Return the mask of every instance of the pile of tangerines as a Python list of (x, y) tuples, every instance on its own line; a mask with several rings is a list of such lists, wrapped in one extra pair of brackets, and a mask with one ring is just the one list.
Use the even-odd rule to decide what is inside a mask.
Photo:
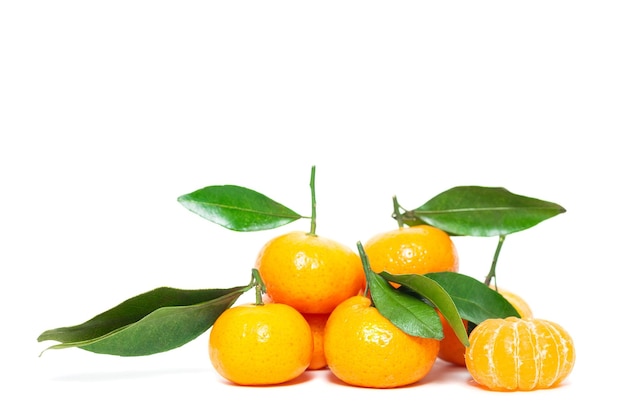
[[(401, 217), (394, 197), (394, 214), (399, 226), (371, 237), (355, 249), (316, 233), (315, 166), (311, 176), (311, 230), (283, 233), (266, 242), (255, 257), (250, 284), (230, 289), (181, 290), (163, 287), (134, 297), (80, 325), (47, 330), (39, 336), (38, 341), (57, 340), (61, 343), (50, 348), (78, 347), (92, 352), (131, 356), (147, 355), (178, 347), (209, 329), (209, 358), (219, 375), (237, 385), (272, 385), (288, 382), (308, 371), (326, 369), (346, 384), (362, 387), (391, 388), (415, 384), (430, 372), (437, 358), (466, 368), (476, 382), (489, 389), (503, 391), (544, 389), (557, 386), (571, 373), (576, 356), (571, 336), (558, 324), (534, 317), (528, 305), (517, 295), (491, 286), (497, 255), (506, 234), (517, 232), (565, 210), (552, 203), (513, 194), (502, 188), (460, 187), (444, 193), (420, 207), (418, 217)], [(269, 230), (305, 217), (253, 190), (235, 186), (211, 186), (179, 197), (179, 202), (192, 211), (233, 231)], [(432, 275), (459, 275), (459, 256), (450, 235), (500, 235), (499, 246), (484, 284), (468, 276), (463, 287), (443, 287)], [(257, 296), (254, 303), (234, 305), (238, 296), (254, 287)], [(424, 212), (448, 215), (448, 223), (438, 220), (424, 221)], [(489, 309), (502, 302), (504, 310)]]
[[(310, 370), (327, 369), (344, 383), (359, 387), (392, 388), (416, 383), (427, 375), (438, 358), (466, 368), (476, 382), (490, 389), (503, 391), (544, 389), (556, 386), (571, 373), (575, 357), (573, 343), (569, 334), (557, 324), (533, 317), (530, 308), (521, 298), (510, 292), (498, 290), (519, 313), (519, 317), (485, 320), (470, 330), (468, 347), (463, 345), (442, 316), (443, 340), (408, 335), (382, 315), (369, 297), (363, 263), (359, 254), (346, 245), (310, 232), (283, 233), (267, 242), (257, 255), (254, 271), (260, 282), (256, 303), (231, 307), (217, 318), (209, 333), (209, 354), (211, 362), (221, 376), (238, 385), (269, 385), (287, 382)], [(445, 231), (429, 225), (399, 227), (374, 236), (362, 245), (372, 271), (396, 274), (421, 274), (459, 270), (458, 254), (452, 239)]]

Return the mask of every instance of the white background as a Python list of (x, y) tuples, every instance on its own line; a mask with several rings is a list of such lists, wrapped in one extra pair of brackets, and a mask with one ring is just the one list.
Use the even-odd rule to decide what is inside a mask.
[[(626, 13), (620, 1), (429, 2), (261, 1), (3, 1), (0, 6), (0, 271), (2, 280), (0, 368), (4, 384), (1, 415), (211, 415), (220, 410), (268, 415), (322, 414), (333, 411), (359, 415), (455, 412), (471, 415), (522, 415), (577, 411), (619, 415), (618, 397), (624, 374), (621, 287), (623, 283), (623, 149), (626, 107)], [(251, 187), (303, 214), (309, 214), (309, 172), (317, 166), (318, 233), (352, 245), (396, 225), (390, 216), (394, 194), (405, 208), (415, 208), (438, 193), (456, 185), (504, 186), (513, 192), (560, 203), (568, 212), (506, 239), (498, 268), (499, 285), (524, 295), (537, 315), (560, 323), (573, 335), (579, 355), (573, 372), (561, 388), (527, 393), (492, 393), (473, 386), (466, 372), (440, 364), (417, 386), (393, 390), (360, 389), (341, 385), (325, 371), (310, 373), (294, 383), (269, 389), (229, 386), (212, 370), (206, 350), (207, 334), (174, 351), (143, 358), (119, 358), (71, 349), (45, 352), (36, 339), (43, 330), (80, 323), (127, 298), (162, 285), (193, 289), (247, 284), (256, 252), (267, 239), (291, 229), (309, 229), (305, 220), (277, 230), (248, 234), (230, 232), (185, 210), (175, 198), (203, 186), (229, 183)], [(496, 240), (456, 237), (462, 273), (481, 278), (487, 273)]]

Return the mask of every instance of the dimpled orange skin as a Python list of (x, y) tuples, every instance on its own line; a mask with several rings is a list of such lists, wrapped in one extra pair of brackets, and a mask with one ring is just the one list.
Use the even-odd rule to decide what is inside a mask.
[(266, 243), (259, 253), (256, 262), (256, 267), (263, 278), (267, 294), (276, 302), (290, 305), (302, 313), (309, 314), (328, 314), (342, 301), (361, 292), (365, 285), (365, 277), (361, 261), (357, 253), (345, 245), (330, 239), (300, 231), (295, 231), (277, 237)]
[(364, 296), (359, 295), (350, 298), (340, 304), (329, 316), (324, 333), (324, 349), (328, 366), (331, 372), (343, 382), (354, 386), (374, 388), (391, 388), (404, 386), (418, 382), (430, 371), (436, 360), (439, 347), (439, 340), (411, 336), (403, 332), (382, 315), (371, 304), (371, 300)]
[[(507, 290), (498, 287), (497, 290), (516, 310), (519, 314), (521, 318), (528, 318), (533, 317), (532, 309), (528, 303), (521, 297), (517, 294)], [(496, 290), (496, 287), (492, 286), (490, 287)]]
[(424, 274), (434, 272), (457, 272), (459, 268), (459, 261), (456, 247), (447, 233), (437, 228), (427, 225), (421, 225), (410, 227), (404, 227), (384, 232), (370, 238), (363, 246), (364, 250), (368, 257), (371, 269), (378, 273), (385, 271), (392, 274)]
[[(327, 364), (326, 361), (323, 348), (323, 335), (325, 327), (329, 314), (302, 314), (310, 326), (313, 338), (313, 352), (310, 364), (307, 369), (312, 370), (316, 370), (325, 368)], [(272, 303), (273, 301), (267, 294), (263, 294), (262, 298), (264, 303)]]
[(560, 325), (549, 321), (535, 318), (522, 319), (514, 317), (503, 319), (488, 319), (479, 324), (470, 335), (470, 345), (466, 352), (466, 366), (473, 379), (479, 384), (493, 391), (528, 391), (551, 388), (560, 384), (572, 371), (575, 360), (575, 351), (572, 338)]
[(313, 339), (310, 326), (301, 314), (288, 305), (272, 303), (263, 305), (246, 304), (229, 308), (218, 317), (211, 329), (209, 339), (209, 352), (210, 360), (216, 371), (227, 380), (240, 385), (269, 385), (278, 384), (292, 380), (301, 375), (310, 364), (313, 348)]
[(329, 314), (303, 314), (310, 326), (313, 336), (313, 353), (311, 362), (308, 368), (310, 370), (316, 370), (326, 368), (327, 364), (324, 352), (323, 338), (325, 327)]
[[(438, 310), (438, 312), (442, 325), (444, 337), (440, 342), (440, 349), (438, 355), (439, 358), (447, 362), (460, 366), (465, 366), (465, 356), (466, 346), (461, 343), (454, 331), (448, 322)], [(467, 320), (462, 320), (467, 332), (468, 324)]]

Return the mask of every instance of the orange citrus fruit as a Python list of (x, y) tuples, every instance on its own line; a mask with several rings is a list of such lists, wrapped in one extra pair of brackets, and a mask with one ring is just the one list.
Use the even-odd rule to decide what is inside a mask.
[[(465, 356), (466, 346), (459, 340), (454, 331), (448, 322), (438, 310), (438, 312), (442, 324), (444, 337), (440, 342), (440, 349), (438, 355), (439, 358), (450, 363), (461, 366), (465, 366)], [(468, 320), (462, 320), (466, 330), (468, 330)]]
[[(515, 309), (519, 314), (521, 318), (528, 318), (533, 317), (532, 311), (528, 303), (521, 297), (517, 294), (499, 287), (498, 286), (497, 290)], [(491, 288), (496, 289), (492, 285)]]
[(342, 302), (329, 316), (324, 333), (324, 350), (328, 367), (333, 374), (343, 382), (354, 386), (376, 388), (390, 388), (408, 385), (419, 381), (430, 371), (436, 360), (439, 347), (439, 340), (410, 336), (398, 328), (373, 307), (369, 298), (358, 294)]
[(476, 326), (470, 335), (470, 345), (466, 352), (466, 366), (473, 379), (479, 384), (489, 389), (499, 391), (527, 391), (550, 388), (558, 385), (569, 375), (573, 368), (575, 360), (575, 351), (572, 338), (560, 325), (543, 319), (531, 318), (522, 319), (514, 317), (503, 319), (488, 319)]
[[(326, 322), (328, 318), (329, 314), (302, 314), (309, 324), (310, 325), (313, 338), (313, 352), (311, 361), (307, 369), (314, 370), (321, 369), (326, 367), (326, 361), (323, 349), (323, 335)], [(274, 302), (267, 294), (262, 294), (262, 300), (265, 304)]]
[[(441, 341), (441, 345), (439, 354), (439, 358), (445, 361), (461, 366), (465, 366), (465, 357), (466, 347), (462, 344), (445, 318), (440, 314), (443, 329), (444, 337)], [(532, 312), (529, 305), (518, 295), (512, 292), (498, 288), (498, 292), (517, 310), (521, 318), (528, 318), (532, 317)], [(468, 324), (467, 320), (463, 320), (467, 330)], [(496, 289), (492, 286), (491, 288)]]
[(434, 272), (458, 272), (459, 262), (457, 251), (453, 241), (447, 233), (440, 229), (427, 225), (419, 225), (411, 227), (404, 227), (381, 233), (370, 238), (363, 246), (372, 270), (378, 273), (385, 271), (391, 274), (424, 274)]
[(209, 339), (209, 354), (212, 365), (221, 376), (235, 384), (244, 385), (269, 385), (287, 382), (301, 375), (310, 364), (313, 350), (313, 339), (310, 325), (296, 309), (284, 304), (271, 303), (267, 304), (245, 304), (229, 308), (218, 317), (211, 329)]
[(313, 355), (308, 369), (313, 370), (324, 369), (327, 365), (324, 350), (323, 338), (325, 327), (329, 314), (305, 314), (303, 315), (309, 324), (313, 335)]
[(309, 314), (328, 314), (342, 301), (361, 292), (365, 285), (365, 276), (360, 258), (355, 251), (344, 245), (331, 239), (299, 231), (295, 231), (278, 236), (267, 242), (257, 256), (256, 267), (263, 278), (267, 294), (276, 302), (290, 305), (302, 313)]

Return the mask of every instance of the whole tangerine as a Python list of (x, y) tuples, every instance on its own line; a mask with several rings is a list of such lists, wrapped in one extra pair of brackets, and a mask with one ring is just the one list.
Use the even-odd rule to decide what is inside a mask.
[(380, 233), (370, 238), (363, 246), (368, 257), (371, 269), (378, 273), (385, 271), (391, 274), (423, 274), (435, 272), (457, 272), (459, 268), (459, 259), (455, 244), (445, 231), (428, 225), (420, 225), (409, 227), (403, 227)]
[(238, 385), (270, 385), (283, 383), (294, 379), (302, 374), (310, 364), (313, 350), (313, 339), (310, 326), (301, 314), (291, 306), (277, 303), (267, 304), (244, 304), (229, 308), (219, 316), (211, 328), (209, 340), (209, 354), (211, 363), (219, 374), (226, 379)]
[(436, 339), (412, 336), (402, 331), (380, 313), (371, 303), (371, 299), (361, 294), (350, 298), (338, 305), (328, 318), (324, 334), (324, 350), (329, 370), (340, 380), (354, 386), (376, 388), (390, 388), (404, 386), (418, 382), (429, 373), (436, 360), (440, 342)]
[(257, 257), (255, 266), (260, 272), (268, 295), (274, 302), (288, 304), (303, 314), (329, 314), (339, 303), (352, 296), (359, 294), (365, 288), (365, 276), (359, 256), (349, 247), (331, 239), (300, 231), (294, 231), (276, 237), (267, 242), (260, 251)]

